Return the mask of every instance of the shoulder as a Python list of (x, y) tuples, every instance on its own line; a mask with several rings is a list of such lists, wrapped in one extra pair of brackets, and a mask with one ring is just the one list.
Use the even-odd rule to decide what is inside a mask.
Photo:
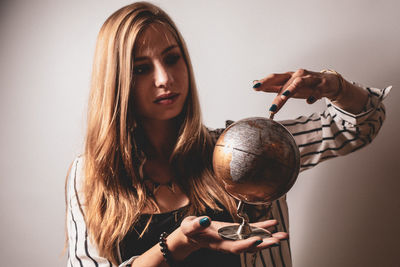
[(82, 190), (84, 179), (84, 160), (83, 156), (77, 156), (72, 163), (68, 177), (66, 187), (66, 192), (68, 197), (77, 197), (78, 194), (81, 195), (80, 193)]

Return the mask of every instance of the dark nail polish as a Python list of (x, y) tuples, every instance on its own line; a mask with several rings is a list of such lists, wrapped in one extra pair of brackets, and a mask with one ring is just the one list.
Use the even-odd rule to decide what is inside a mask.
[(254, 84), (253, 87), (254, 88), (259, 88), (261, 85), (261, 83), (257, 82), (259, 83)]
[(256, 246), (260, 245), (263, 241), (264, 240), (256, 240), (254, 243), (255, 247)]
[(277, 105), (276, 104), (272, 104), (269, 110), (271, 112), (275, 112), (277, 109)]
[(307, 100), (307, 102), (311, 104), (315, 102), (316, 100), (317, 99), (313, 96), (310, 96)]
[(199, 222), (202, 227), (208, 227), (211, 223), (209, 219), (207, 218), (209, 217), (205, 217), (199, 220), (201, 221)]
[(279, 247), (281, 245), (278, 243), (274, 243), (276, 244), (273, 244), (269, 247)]
[(281, 94), (285, 96), (286, 96), (286, 97), (290, 95), (290, 91), (288, 90), (285, 91)]

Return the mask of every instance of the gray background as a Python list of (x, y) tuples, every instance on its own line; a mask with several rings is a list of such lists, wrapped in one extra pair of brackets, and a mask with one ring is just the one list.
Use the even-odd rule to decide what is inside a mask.
[[(400, 237), (399, 162), (397, 157), (400, 147), (396, 136), (399, 131), (398, 115), (400, 111), (398, 87), (400, 89), (400, 22), (398, 18), (399, 2), (395, 0), (383, 1), (313, 1), (197, 1), (155, 0), (172, 16), (186, 39), (193, 62), (200, 95), (205, 123), (212, 127), (222, 127), (226, 118), (236, 120), (244, 117), (265, 115), (273, 95), (254, 92), (251, 88), (252, 80), (261, 78), (271, 73), (304, 68), (317, 71), (326, 68), (334, 68), (346, 78), (373, 87), (395, 86), (386, 101), (387, 121), (374, 143), (356, 153), (324, 163), (301, 174), (289, 196), (292, 248), (294, 263), (296, 267), (330, 266), (399, 266), (398, 241)], [(82, 150), (89, 82), (96, 35), (102, 24), (113, 11), (130, 2), (126, 1), (3, 1), (0, 5), (0, 130), (0, 213), (0, 257), (2, 266), (65, 266), (65, 258), (62, 254), (64, 237), (64, 180), (69, 164)], [(300, 100), (288, 102), (276, 119), (290, 118), (320, 110), (324, 107), (322, 100), (311, 106)]]

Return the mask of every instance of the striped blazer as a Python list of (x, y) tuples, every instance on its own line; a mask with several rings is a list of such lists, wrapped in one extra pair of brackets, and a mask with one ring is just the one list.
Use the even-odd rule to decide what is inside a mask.
[[(328, 159), (351, 153), (363, 147), (372, 141), (379, 131), (385, 118), (385, 109), (382, 101), (388, 94), (391, 88), (379, 89), (367, 87), (369, 98), (361, 114), (352, 114), (337, 107), (328, 100), (326, 109), (321, 113), (315, 113), (309, 116), (301, 116), (293, 120), (280, 121), (293, 135), (300, 151), (301, 171), (308, 169)], [(74, 162), (67, 183), (67, 220), (68, 254), (67, 266), (101, 266), (113, 266), (109, 260), (100, 256), (94, 244), (89, 237), (83, 216), (84, 212), (83, 197), (81, 191), (81, 186), (83, 179), (82, 160), (80, 156)], [(246, 267), (269, 267), (292, 266), (289, 240), (281, 241), (281, 246), (268, 249), (255, 253), (242, 253), (241, 258), (241, 266)], [(278, 230), (289, 232), (288, 208), (285, 195), (272, 203), (270, 215), (279, 221)], [(133, 255), (128, 261), (120, 262), (119, 267), (129, 266), (138, 255)]]

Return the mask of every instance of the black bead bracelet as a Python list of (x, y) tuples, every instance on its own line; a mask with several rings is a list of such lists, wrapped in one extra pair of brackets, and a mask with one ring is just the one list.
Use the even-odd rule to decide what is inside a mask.
[(166, 232), (163, 232), (160, 236), (159, 240), (160, 250), (166, 262), (172, 267), (172, 266), (176, 266), (174, 261), (169, 250), (168, 251), (168, 247), (166, 243), (166, 239), (168, 235)]

